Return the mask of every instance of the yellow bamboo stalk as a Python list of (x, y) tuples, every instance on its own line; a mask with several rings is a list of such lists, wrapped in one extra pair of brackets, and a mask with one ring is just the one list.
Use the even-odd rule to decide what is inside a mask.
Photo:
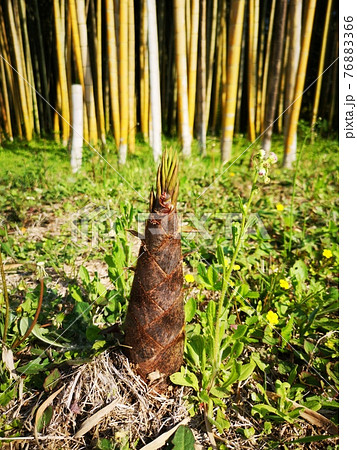
[[(319, 64), (317, 78), (315, 94), (313, 108), (311, 126), (313, 132), (316, 123), (321, 92), (321, 88), (322, 84), (324, 64), (325, 60), (327, 40), (330, 21), (332, 5), (332, 0), (328, 0), (327, 5), (325, 21), (321, 48)], [(314, 133), (311, 134), (313, 139)]]
[(20, 103), (24, 125), (25, 133), (25, 137), (29, 142), (32, 138), (32, 127), (28, 110), (26, 89), (24, 79), (22, 78), (26, 78), (26, 75), (23, 70), (23, 66), (21, 58), (21, 51), (18, 33), (19, 30), (16, 27), (12, 5), (12, 0), (7, 1), (8, 16), (14, 50), (15, 64), (14, 64), (17, 71), (19, 72), (20, 76), (17, 77), (17, 82), (20, 98)]
[(191, 143), (192, 139), (189, 124), (188, 100), (187, 85), (187, 67), (186, 44), (185, 21), (185, 4), (179, 0), (174, 0), (174, 16), (176, 51), (177, 88), (178, 102), (178, 111), (179, 125), (182, 144), (183, 155), (188, 157), (191, 153)]
[(278, 111), (277, 130), (280, 135), (283, 131), (284, 107), (285, 89), (287, 82), (288, 63), (289, 59), (289, 55), (290, 39), (291, 39), (290, 32), (290, 20), (288, 20), (287, 30), (286, 34), (283, 61), (283, 66), (281, 76), (279, 93), (278, 102)]
[(105, 115), (104, 111), (103, 88), (103, 81), (102, 58), (102, 2), (98, 0), (97, 4), (96, 15), (96, 36), (97, 40), (96, 51), (96, 63), (97, 89), (96, 96), (97, 94), (98, 116), (98, 127), (101, 141), (104, 146), (106, 144), (105, 127)]
[[(302, 0), (292, 0), (289, 7), (289, 36), (290, 34), (289, 43), (289, 52), (288, 61), (286, 69), (286, 79), (284, 97), (285, 95), (284, 106), (285, 113), (284, 116), (284, 133), (286, 137), (291, 110), (290, 106), (293, 101), (296, 81), (296, 76), (298, 68), (299, 62), (301, 43), (302, 12)], [(297, 143), (295, 134), (293, 147), (294, 147), (293, 152), (296, 152), (296, 147)]]
[[(226, 16), (225, 18), (226, 13), (224, 13), (221, 18), (222, 24), (221, 47), (221, 59), (222, 63), (221, 68), (222, 75), (221, 100), (221, 114), (222, 116), (225, 109), (226, 95), (227, 73), (227, 29)], [(224, 10), (226, 10), (226, 2), (225, 6)]]
[(88, 120), (89, 140), (94, 143), (98, 142), (98, 137), (96, 115), (93, 82), (88, 44), (88, 39), (86, 19), (86, 9), (84, 0), (76, 0), (76, 6), (78, 26), (82, 58), (83, 70), (85, 87), (84, 96), (86, 104)]
[(72, 40), (71, 25), (70, 20), (65, 20), (63, 23), (63, 29), (65, 29), (64, 45), (65, 51), (66, 69), (67, 85), (69, 88), (69, 108), (71, 112), (72, 110), (72, 95), (71, 91), (72, 81), (72, 69), (71, 64), (67, 63), (67, 61), (72, 61)]
[(85, 87), (82, 57), (80, 43), (80, 39), (79, 34), (76, 7), (75, 0), (68, 0), (69, 12), (69, 17), (71, 25), (71, 30), (73, 49), (75, 58), (74, 59), (77, 71), (79, 81), (82, 87), (84, 93)]
[(120, 22), (119, 33), (119, 53), (120, 57), (119, 76), (120, 102), (120, 114), (121, 122), (119, 156), (119, 164), (125, 164), (127, 155), (128, 133), (128, 109), (129, 105), (128, 98), (128, 0), (120, 0), (119, 5), (119, 18)]
[(29, 121), (31, 129), (33, 133), (34, 122), (33, 117), (33, 108), (32, 101), (31, 88), (29, 84), (30, 82), (29, 76), (27, 72), (27, 68), (25, 52), (24, 44), (21, 29), (22, 31), (22, 24), (20, 20), (20, 13), (19, 0), (13, 0), (13, 8), (15, 24), (17, 30), (19, 30), (18, 33), (19, 44), (21, 55), (21, 72), (26, 81), (24, 82), (24, 86), (26, 94), (26, 99), (27, 109), (29, 117)]
[(241, 48), (243, 29), (244, 11), (245, 1), (233, 0), (231, 6), (231, 15), (229, 33), (228, 62), (227, 71), (226, 98), (223, 113), (221, 148), (221, 157), (223, 164), (231, 158), (231, 151), (233, 138), (237, 96), (237, 90), (241, 52)]
[(136, 110), (135, 87), (135, 28), (134, 5), (134, 0), (129, 0), (128, 11), (128, 96), (129, 106), (128, 110), (129, 114), (128, 145), (128, 149), (130, 153), (133, 153), (135, 149), (136, 121)]
[(213, 77), (214, 59), (215, 51), (217, 43), (217, 10), (218, 0), (213, 0), (212, 7), (212, 14), (211, 31), (209, 52), (208, 59), (207, 77), (206, 90), (206, 103), (205, 101), (206, 113), (205, 117), (206, 123), (206, 129), (207, 131), (209, 120), (209, 116), (211, 101), (212, 91)]
[(297, 131), (298, 121), (301, 107), (302, 97), (306, 75), (306, 71), (308, 59), (314, 18), (316, 6), (316, 0), (308, 0), (307, 6), (306, 19), (304, 28), (303, 37), (300, 56), (294, 96), (294, 102), (291, 108), (291, 112), (286, 139), (284, 155), (284, 167), (291, 167), (293, 162), (290, 157), (293, 147), (294, 137)]
[(54, 8), (54, 20), (55, 24), (56, 44), (57, 59), (58, 69), (58, 77), (59, 81), (60, 89), (62, 124), (62, 142), (65, 147), (67, 145), (70, 134), (70, 126), (69, 128), (70, 119), (69, 100), (66, 73), (64, 53), (63, 42), (63, 34), (61, 18), (60, 13), (59, 0), (53, 0)]
[(265, 29), (266, 25), (265, 22), (265, 18), (267, 6), (267, 0), (264, 0), (262, 15), (262, 20), (260, 21), (259, 42), (258, 57), (257, 76), (256, 109), (256, 116), (255, 121), (256, 133), (259, 134), (261, 130), (261, 122), (260, 122), (262, 102), (262, 93), (263, 73), (263, 69), (265, 38)]
[(106, 135), (108, 135), (110, 131), (110, 93), (109, 80), (109, 76), (107, 67), (102, 67), (105, 68), (104, 75), (104, 100), (105, 120), (105, 129)]
[(37, 96), (34, 88), (35, 88), (34, 74), (33, 69), (31, 55), (28, 33), (26, 14), (26, 7), (25, 0), (19, 0), (19, 7), (21, 22), (21, 27), (24, 40), (25, 65), (26, 65), (27, 80), (30, 84), (30, 85), (26, 83), (29, 100), (29, 111), (32, 112), (32, 124), (34, 125), (36, 133), (40, 133), (39, 110), (38, 112)]
[(266, 96), (268, 76), (270, 60), (271, 50), (271, 45), (273, 30), (275, 10), (276, 4), (276, 0), (272, 0), (270, 12), (269, 24), (268, 33), (267, 39), (266, 50), (264, 65), (264, 69), (262, 85), (261, 111), (260, 121), (261, 123), (261, 130), (264, 130), (265, 114)]
[(61, 110), (61, 90), (60, 83), (61, 82), (57, 81), (56, 86), (56, 110), (54, 114), (53, 123), (53, 129), (54, 139), (58, 144), (60, 141), (60, 117), (58, 113), (56, 112)]
[[(9, 44), (5, 24), (4, 12), (0, 3), (0, 48), (1, 54), (5, 60), (4, 65), (5, 74), (8, 88), (10, 109), (13, 110), (16, 128), (16, 134), (21, 138), (23, 137), (22, 128), (22, 118), (21, 97), (19, 93), (18, 83), (15, 83), (14, 76), (19, 77), (17, 75), (10, 66), (9, 63), (11, 64), (11, 60), (9, 48)], [(5, 82), (5, 77), (3, 81)]]
[(119, 100), (118, 79), (117, 56), (117, 49), (114, 18), (114, 7), (113, 0), (106, 0), (106, 11), (107, 33), (108, 62), (109, 70), (109, 80), (110, 92), (111, 112), (114, 138), (117, 147), (119, 150), (120, 140), (120, 125)]
[(192, 0), (191, 9), (191, 30), (190, 39), (189, 58), (188, 81), (188, 97), (189, 119), (190, 130), (191, 136), (193, 133), (193, 129), (195, 112), (196, 96), (197, 63), (198, 47), (199, 18), (199, 0)]
[[(6, 79), (4, 66), (4, 62), (2, 58), (0, 58), (0, 76), (1, 88), (1, 92), (3, 95), (4, 106), (5, 112), (5, 118), (4, 125), (7, 136), (12, 142), (13, 139), (13, 134), (11, 120), (11, 113), (8, 94), (8, 89), (6, 83)], [(2, 55), (2, 50), (1, 45), (0, 43), (0, 49)]]
[(258, 0), (252, 0), (248, 2), (249, 4), (249, 26), (248, 49), (248, 138), (251, 142), (255, 141), (256, 136), (255, 129), (256, 103), (257, 78), (257, 47), (258, 37), (259, 15), (259, 4)]
[(217, 121), (219, 113), (219, 108), (221, 105), (221, 110), (225, 109), (223, 108), (225, 97), (226, 69), (226, 21), (225, 17), (226, 13), (226, 4), (227, 3), (223, 2), (220, 16), (219, 25), (218, 37), (217, 42), (217, 57), (216, 72), (215, 81), (214, 98), (212, 120), (212, 130), (216, 130), (217, 125)]
[[(245, 58), (241, 57), (240, 65), (239, 70), (238, 87), (237, 98), (237, 102), (235, 122), (235, 133), (239, 133), (240, 129), (241, 119), (241, 110), (243, 91), (244, 72), (245, 62)], [(243, 32), (241, 48), (241, 54), (244, 55), (245, 53), (246, 43), (245, 22), (246, 22), (244, 19)]]
[(147, 4), (146, 0), (142, 0), (141, 5), (141, 17), (140, 40), (140, 113), (141, 131), (143, 135), (144, 140), (147, 141), (149, 136), (149, 77), (148, 54), (148, 41), (147, 8)]
[[(190, 50), (191, 30), (191, 0), (185, 0), (185, 21), (186, 41), (186, 54), (189, 55)], [(187, 72), (189, 70), (188, 66), (187, 68)]]
[(48, 81), (45, 58), (44, 53), (44, 46), (43, 42), (45, 38), (42, 33), (40, 17), (38, 4), (39, 0), (34, 0), (34, 11), (36, 26), (36, 31), (38, 38), (39, 47), (37, 50), (38, 69), (36, 67), (36, 71), (38, 70), (38, 75), (40, 80), (39, 84), (41, 91), (42, 95), (46, 101), (42, 102), (43, 112), (43, 121), (45, 130), (48, 130), (50, 128), (51, 118), (51, 109), (49, 103), (49, 90)]
[(206, 114), (207, 116), (206, 107), (206, 31), (207, 15), (206, 0), (200, 0), (200, 36), (199, 41), (200, 49), (200, 53), (198, 65), (198, 81), (197, 104), (198, 113), (197, 130), (197, 137), (201, 154), (202, 156), (206, 156)]
[(3, 98), (4, 103), (5, 115), (6, 118), (4, 122), (5, 132), (8, 138), (12, 141), (13, 139), (13, 134), (11, 116), (11, 111), (9, 99), (9, 85), (10, 85), (10, 92), (12, 92), (12, 86), (11, 81), (7, 80), (6, 73), (5, 65), (7, 66), (3, 59), (4, 58), (8, 60), (7, 50), (6, 49), (7, 45), (6, 36), (3, 32), (4, 28), (5, 28), (3, 10), (2, 5), (0, 5), (0, 53), (3, 58), (0, 58), (0, 81), (1, 85), (0, 90), (2, 91), (4, 99)]

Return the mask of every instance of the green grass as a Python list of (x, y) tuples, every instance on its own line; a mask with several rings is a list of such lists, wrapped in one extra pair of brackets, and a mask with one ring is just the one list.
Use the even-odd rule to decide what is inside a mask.
[[(227, 233), (227, 224), (219, 214), (240, 213), (248, 198), (254, 173), (250, 163), (252, 152), (260, 149), (257, 145), (242, 154), (249, 143), (242, 137), (234, 144), (232, 164), (221, 165), (219, 157), (219, 140), (208, 140), (207, 157), (201, 158), (195, 146), (191, 161), (181, 161), (179, 208), (184, 217), (186, 228), (198, 226), (193, 217), (199, 218), (211, 237), (206, 238), (198, 233), (182, 233), (185, 273), (191, 273), (185, 284), (187, 339), (184, 374), (175, 381), (194, 387), (187, 401), (192, 414), (201, 414), (201, 404), (207, 405), (206, 413), (214, 426), (225, 436), (230, 436), (234, 412), (239, 406), (239, 399), (232, 403), (232, 394), (243, 384), (248, 393), (255, 426), (239, 427), (234, 431), (248, 441), (253, 434), (259, 445), (268, 442), (271, 449), (285, 443), (276, 431), (283, 423), (298, 424), (298, 413), (289, 400), (322, 412), (337, 424), (338, 418), (338, 147), (337, 141), (320, 139), (300, 146), (301, 158), (297, 171), (283, 169), (277, 164), (271, 171), (269, 184), (260, 183), (252, 202), (251, 213), (257, 214), (269, 237), (253, 226), (253, 232), (245, 236), (229, 281), (223, 314), (226, 347), (214, 390), (207, 393), (204, 370), (212, 381), (212, 373), (203, 358), (209, 350), (209, 329), (216, 319), (216, 302), (222, 287), (222, 277), (233, 256), (235, 245)], [(129, 155), (127, 166), (118, 168), (113, 148), (104, 155), (114, 169), (89, 149), (85, 149), (83, 168), (79, 174), (71, 174), (67, 151), (53, 142), (38, 140), (27, 144), (15, 142), (0, 148), (0, 231), (5, 268), (22, 274), (22, 281), (9, 286), (11, 306), (10, 325), (6, 339), (9, 345), (28, 328), (37, 306), (39, 289), (31, 284), (40, 261), (44, 262), (46, 273), (43, 307), (33, 334), (19, 347), (22, 351), (15, 360), (16, 370), (25, 374), (25, 390), (40, 389), (48, 375), (72, 361), (83, 361), (114, 344), (100, 334), (100, 329), (123, 321), (133, 273), (127, 269), (137, 258), (126, 230), (136, 227), (136, 214), (147, 211), (150, 188), (155, 178), (155, 167), (149, 148), (138, 142), (135, 155)], [(96, 259), (108, 267), (112, 286), (107, 291), (99, 274), (92, 276), (81, 265)], [(4, 406), (17, 396), (8, 374), (2, 364), (0, 404)], [(83, 229), (86, 220), (89, 225), (88, 238), (73, 240), (73, 225)], [(282, 139), (276, 137), (272, 149), (282, 162)], [(56, 283), (59, 279), (65, 283), (65, 293), (57, 291)], [(55, 341), (50, 358), (42, 350)], [(278, 393), (279, 399), (269, 397), (268, 392)], [(5, 314), (5, 306), (0, 295), (0, 308)], [(168, 140), (167, 145), (178, 147), (176, 142)], [(324, 250), (331, 250), (331, 257), (324, 256)], [(65, 264), (73, 269), (70, 273), (64, 270)], [(212, 214), (206, 221), (201, 217), (205, 214)], [(20, 268), (10, 269), (13, 264), (21, 264)], [(303, 429), (298, 437), (306, 439)], [(203, 343), (198, 336), (207, 336)], [(280, 212), (276, 204), (284, 205)], [(0, 329), (2, 335), (4, 324), (2, 320)]]

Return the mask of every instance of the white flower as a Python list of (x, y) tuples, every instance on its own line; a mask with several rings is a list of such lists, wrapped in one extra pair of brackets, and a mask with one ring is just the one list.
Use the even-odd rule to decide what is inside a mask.
[(277, 156), (274, 152), (270, 152), (268, 159), (268, 161), (272, 164), (276, 163), (278, 161), (278, 157)]
[(263, 149), (261, 149), (258, 154), (261, 159), (263, 159), (265, 157), (266, 153), (267, 152)]
[(258, 175), (262, 177), (266, 175), (266, 169), (262, 167), (261, 166), (258, 170)]

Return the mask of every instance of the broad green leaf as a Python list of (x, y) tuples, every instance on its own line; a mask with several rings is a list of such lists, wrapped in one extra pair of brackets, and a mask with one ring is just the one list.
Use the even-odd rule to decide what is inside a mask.
[(306, 279), (308, 275), (308, 269), (304, 262), (300, 260), (298, 260), (298, 262), (297, 260), (291, 269), (290, 268), (290, 273), (293, 278), (294, 275), (296, 279), (299, 284), (302, 284)]
[(264, 372), (269, 366), (269, 364), (267, 364), (262, 361), (261, 361), (259, 353), (253, 353), (252, 356), (251, 355), (253, 361), (255, 362), (259, 369), (263, 371)]
[(32, 321), (29, 317), (25, 316), (27, 317), (23, 317), (20, 319), (18, 327), (19, 327), (20, 336), (22, 336), (25, 334), (29, 327)]
[(98, 298), (104, 297), (107, 291), (106, 287), (99, 281), (97, 281), (95, 283), (95, 287), (97, 296), (96, 300), (98, 304)]
[(219, 264), (223, 266), (221, 267), (225, 267), (225, 261), (223, 249), (221, 245), (218, 245), (217, 248), (217, 259)]
[(210, 391), (210, 394), (218, 398), (225, 398), (229, 397), (229, 394), (227, 390), (223, 388), (223, 385), (220, 389), (220, 387), (213, 386)]
[(247, 325), (242, 324), (238, 324), (233, 336), (234, 339), (240, 339), (246, 332), (248, 328)]
[(12, 400), (16, 397), (15, 387), (14, 389), (11, 389), (7, 388), (4, 392), (0, 394), (0, 406), (5, 406)]
[(36, 374), (44, 370), (45, 370), (44, 364), (44, 360), (43, 362), (40, 357), (38, 357), (31, 361), (25, 365), (17, 368), (17, 372), (25, 374), (28, 375), (32, 374)]
[(215, 268), (214, 268), (212, 264), (207, 270), (207, 277), (210, 285), (214, 288), (218, 278), (218, 274)]
[(32, 330), (32, 334), (41, 341), (51, 345), (54, 346), (62, 348), (66, 348), (67, 346), (60, 343), (55, 340), (49, 338), (45, 336), (48, 332), (48, 330), (39, 326), (39, 324), (36, 324)]
[(244, 428), (244, 436), (248, 439), (249, 439), (253, 436), (255, 435), (255, 429), (252, 427), (248, 427), (250, 428)]
[(43, 413), (39, 420), (37, 424), (37, 431), (40, 432), (47, 426), (48, 426), (51, 421), (53, 414), (53, 408), (50, 404)]
[(228, 377), (224, 382), (222, 385), (223, 390), (224, 389), (227, 389), (234, 383), (239, 379), (240, 374), (240, 370), (238, 366), (241, 365), (237, 362), (235, 360), (232, 366), (231, 371)]
[(90, 304), (86, 302), (79, 302), (81, 303), (76, 303), (73, 311), (76, 315), (81, 317), (85, 322), (91, 322), (91, 313), (90, 315), (91, 308), (91, 304)]
[(210, 300), (207, 306), (206, 312), (208, 325), (211, 332), (212, 334), (214, 330), (214, 326), (216, 318), (216, 303), (212, 300)]
[(86, 338), (87, 338), (89, 342), (93, 342), (98, 338), (100, 331), (99, 327), (91, 324), (87, 326), (86, 331)]
[(175, 373), (170, 376), (170, 380), (175, 384), (191, 387), (197, 391), (198, 392), (199, 391), (199, 387), (198, 380), (195, 374), (191, 372), (187, 369), (181, 367), (181, 371)]
[(243, 381), (247, 379), (253, 372), (256, 366), (255, 362), (252, 359), (249, 363), (245, 364), (238, 364), (237, 369), (237, 370), (239, 374), (238, 379), (239, 381)]
[(204, 370), (204, 366), (202, 367), (203, 352), (204, 354), (205, 352), (205, 344), (204, 337), (201, 335), (194, 335), (187, 343), (187, 351), (191, 359), (197, 367), (202, 369), (203, 372)]
[(194, 450), (195, 440), (194, 436), (190, 428), (186, 426), (180, 425), (182, 426), (179, 426), (172, 440), (173, 448), (173, 450)]
[(216, 415), (215, 423), (219, 432), (222, 433), (230, 428), (230, 423), (226, 418), (226, 417), (221, 408), (219, 408)]
[(281, 331), (282, 341), (282, 348), (286, 348), (285, 347), (290, 341), (293, 329), (294, 321), (294, 316), (292, 316), (284, 328), (283, 327)]
[(236, 342), (235, 342), (232, 348), (232, 356), (233, 358), (237, 358), (242, 354), (244, 347), (244, 346), (243, 342), (238, 342), (240, 341)]
[(104, 340), (97, 340), (97, 342), (96, 340), (92, 346), (93, 349), (95, 350), (99, 350), (103, 348), (106, 344), (106, 341)]
[(82, 281), (85, 285), (88, 285), (90, 282), (90, 277), (87, 269), (83, 266), (81, 266), (79, 270), (79, 276)]
[(208, 404), (209, 402), (209, 395), (206, 390), (201, 390), (198, 394), (198, 396), (199, 400), (203, 402)]
[(185, 305), (185, 319), (186, 323), (191, 322), (196, 313), (197, 308), (197, 304), (196, 300), (192, 297), (190, 298), (189, 298)]
[(265, 435), (266, 434), (270, 434), (272, 431), (272, 423), (268, 421), (265, 421), (263, 426), (264, 430)]
[(82, 298), (80, 288), (81, 287), (77, 286), (70, 285), (69, 288), (69, 292), (73, 299), (77, 302), (82, 302)]
[(263, 418), (269, 413), (279, 415), (279, 414), (278, 410), (274, 407), (270, 405), (264, 404), (257, 404), (253, 406), (251, 411), (253, 416), (256, 414), (257, 414), (262, 418)]
[(53, 389), (58, 383), (61, 378), (61, 374), (59, 370), (56, 367), (45, 379), (43, 386), (46, 391), (49, 391)]
[[(117, 447), (117, 445), (113, 442), (111, 440), (104, 438), (100, 438), (96, 443), (96, 444), (95, 448), (99, 450), (115, 450)], [(129, 448), (125, 446), (126, 447), (120, 447), (121, 449), (125, 448)]]
[(305, 352), (309, 355), (312, 355), (315, 349), (315, 344), (311, 342), (310, 342), (305, 339), (304, 342), (304, 348)]

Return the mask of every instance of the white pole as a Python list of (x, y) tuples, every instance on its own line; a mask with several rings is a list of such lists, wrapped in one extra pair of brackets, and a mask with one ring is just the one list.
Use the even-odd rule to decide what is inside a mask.
[(79, 84), (73, 84), (71, 93), (72, 97), (72, 124), (73, 128), (72, 132), (71, 149), (71, 165), (73, 173), (75, 173), (80, 169), (82, 162), (83, 133), (83, 97), (82, 86)]
[(156, 7), (156, 0), (147, 0), (148, 24), (148, 39), (149, 61), (150, 98), (151, 112), (151, 119), (152, 133), (150, 133), (150, 143), (152, 147), (155, 162), (158, 162), (161, 155), (161, 107), (160, 84), (159, 59), (157, 30)]

